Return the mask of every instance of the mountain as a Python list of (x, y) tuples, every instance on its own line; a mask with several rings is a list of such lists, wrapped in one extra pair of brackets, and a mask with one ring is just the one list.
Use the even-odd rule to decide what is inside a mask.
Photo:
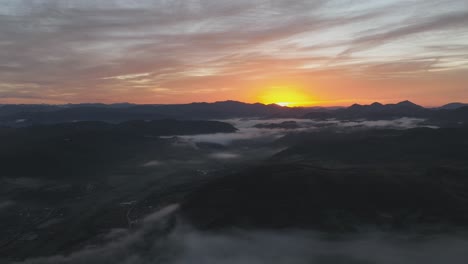
[(463, 107), (452, 109), (442, 109), (435, 111), (434, 111), (429, 120), (430, 123), (432, 123), (436, 124), (440, 126), (463, 126), (467, 124), (468, 124), (468, 105)]
[(437, 109), (439, 109), (452, 110), (468, 106), (468, 104), (456, 102), (452, 103), (450, 103), (442, 106)]
[(382, 119), (393, 119), (403, 117), (414, 117), (423, 118), (429, 116), (431, 111), (423, 107), (408, 101), (404, 101), (396, 104), (388, 104), (384, 105), (380, 103), (376, 102), (370, 105), (363, 105), (355, 104), (347, 108), (330, 111), (319, 111), (308, 113), (304, 118), (318, 118), (322, 117), (329, 118), (331, 117), (339, 119), (369, 119), (373, 120)]
[(134, 104), (123, 102), (125, 103), (115, 103), (111, 104), (97, 103), (85, 103), (73, 104), (60, 105), (58, 106), (66, 108), (85, 107), (92, 107), (111, 108), (128, 108), (134, 106), (136, 106), (136, 104)]
[(234, 101), (225, 101), (212, 103), (199, 103), (168, 105), (135, 105), (127, 103), (109, 105), (96, 103), (88, 104), (51, 105), (6, 105), (0, 106), (0, 126), (17, 127), (23, 127), (36, 124), (51, 124), (81, 121), (101, 121), (113, 123), (118, 123), (133, 120), (156, 120), (169, 119), (192, 120), (217, 120), (237, 118), (295, 118), (351, 120), (356, 119), (379, 120), (388, 120), (406, 117), (427, 119), (430, 125), (447, 126), (456, 126), (468, 120), (463, 112), (463, 106), (457, 103), (440, 108), (425, 108), (409, 101), (405, 101), (395, 104), (383, 104), (376, 102), (369, 105), (363, 105), (355, 104), (346, 108), (330, 108), (284, 107), (274, 104), (267, 105), (258, 103), (251, 104)]
[(111, 105), (85, 104), (62, 106), (4, 106), (0, 108), (0, 125), (17, 127), (35, 124), (49, 124), (78, 121), (104, 121), (117, 123), (132, 120), (148, 120), (171, 119), (196, 120), (205, 119), (222, 119), (252, 117), (265, 117), (269, 116), (274, 117), (296, 117), (305, 114), (306, 109), (298, 108), (292, 108), (282, 107), (274, 104), (266, 105), (258, 103), (254, 104), (250, 104), (233, 101), (223, 101), (225, 102), (205, 103), (197, 103), (174, 105)]
[(369, 105), (363, 105), (355, 104), (347, 108), (332, 110), (321, 110), (309, 112), (302, 117), (312, 119), (330, 119), (332, 118), (340, 120), (366, 119), (367, 120), (390, 120), (405, 117), (426, 119), (427, 125), (446, 127), (452, 127), (463, 126), (464, 124), (468, 124), (468, 107), (460, 103), (454, 103), (443, 106), (439, 108), (426, 108), (408, 101), (403, 101), (396, 104), (383, 104), (376, 102)]
[(9, 115), (13, 115), (24, 112), (47, 112), (59, 110), (62, 108), (59, 106), (54, 105), (38, 104), (33, 104), (29, 105), (25, 104), (10, 105), (6, 104), (8, 105), (0, 105), (0, 117), (8, 117)]

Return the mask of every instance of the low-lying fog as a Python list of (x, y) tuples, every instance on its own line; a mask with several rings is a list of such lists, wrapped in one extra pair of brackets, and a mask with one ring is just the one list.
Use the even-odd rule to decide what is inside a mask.
[(95, 263), (130, 264), (162, 263), (187, 264), (197, 263), (210, 264), (258, 264), (262, 263), (281, 264), (371, 264), (375, 263), (384, 264), (438, 264), (442, 263), (459, 264), (465, 264), (468, 257), (468, 241), (463, 236), (445, 235), (426, 237), (419, 235), (409, 235), (380, 233), (350, 234), (332, 236), (303, 230), (266, 231), (254, 230), (248, 231), (233, 230), (214, 233), (203, 233), (181, 224), (167, 235), (166, 228), (171, 222), (171, 217), (178, 209), (177, 205), (171, 205), (147, 217), (140, 228), (132, 232), (124, 230), (115, 230), (107, 236), (107, 244), (83, 250), (67, 256), (56, 256), (22, 262), (24, 264), (44, 264), (61, 263), (76, 264), (81, 263), (91, 264)]
[(271, 144), (278, 139), (288, 134), (320, 131), (325, 130), (339, 132), (347, 132), (359, 130), (374, 129), (407, 129), (419, 127), (424, 127), (437, 128), (428, 126), (424, 124), (425, 119), (411, 118), (402, 118), (391, 120), (381, 120), (371, 121), (367, 120), (351, 121), (342, 121), (333, 119), (327, 120), (295, 119), (286, 118), (274, 119), (245, 118), (243, 119), (229, 119), (220, 121), (229, 123), (236, 127), (238, 131), (231, 133), (204, 134), (185, 136), (166, 136), (161, 138), (170, 139), (176, 138), (174, 143), (174, 147), (187, 148), (198, 150), (202, 148), (197, 144), (204, 143), (216, 144), (210, 150), (190, 159), (183, 157), (176, 157), (170, 160), (166, 160), (150, 159), (141, 166), (151, 168), (174, 167), (179, 167), (185, 164), (197, 164), (202, 165), (208, 162), (237, 163), (243, 162), (247, 159), (252, 160), (265, 159), (280, 151), (284, 150), (285, 146)]
[[(400, 119), (369, 121), (370, 120), (350, 121), (342, 121), (333, 119), (327, 120), (293, 119), (237, 119), (219, 120), (231, 124), (240, 130), (234, 133), (209, 134), (190, 136), (186, 136), (180, 137), (190, 141), (197, 142), (208, 142), (227, 145), (235, 141), (256, 140), (271, 141), (281, 137), (288, 133), (301, 132), (307, 132), (318, 131), (322, 129), (331, 129), (337, 131), (347, 131), (351, 130), (376, 128), (377, 129), (383, 129), (387, 128), (394, 129), (407, 129), (419, 127), (429, 127), (424, 124), (425, 119), (411, 118), (398, 118)], [(295, 123), (297, 127), (289, 128), (281, 128), (279, 125), (286, 122)], [(270, 125), (274, 124), (278, 125), (268, 128), (255, 127), (259, 125)]]

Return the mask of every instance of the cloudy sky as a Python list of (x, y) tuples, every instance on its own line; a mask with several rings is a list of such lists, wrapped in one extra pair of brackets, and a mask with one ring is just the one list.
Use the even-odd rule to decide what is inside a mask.
[(468, 101), (468, 0), (332, 0), (328, 1), (300, 0), (101, 0), (0, 0), (0, 103), (132, 102), (137, 103), (182, 103), (196, 101), (239, 100), (249, 102), (267, 102), (272, 95), (294, 93), (305, 98), (308, 103), (323, 105), (346, 105), (352, 102), (392, 102), (407, 99), (426, 105), (436, 105), (451, 101)]

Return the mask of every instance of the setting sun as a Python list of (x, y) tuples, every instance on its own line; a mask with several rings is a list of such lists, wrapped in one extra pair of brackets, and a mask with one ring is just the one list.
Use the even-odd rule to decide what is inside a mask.
[(272, 87), (267, 89), (260, 94), (259, 99), (261, 103), (268, 104), (277, 104), (277, 105), (290, 107), (307, 106), (311, 105), (314, 103), (311, 96), (299, 89), (288, 87)]

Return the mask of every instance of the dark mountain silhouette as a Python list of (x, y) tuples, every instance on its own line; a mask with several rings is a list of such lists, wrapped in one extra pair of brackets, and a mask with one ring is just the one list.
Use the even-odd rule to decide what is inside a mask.
[(464, 103), (456, 102), (452, 103), (450, 103), (442, 106), (438, 108), (441, 109), (452, 110), (457, 109), (459, 108), (468, 106), (468, 104)]
[(134, 106), (136, 106), (136, 104), (134, 104), (123, 102), (125, 103), (115, 103), (111, 104), (97, 103), (87, 103), (71, 104), (67, 104), (59, 107), (73, 108), (80, 107), (93, 107), (112, 108), (128, 108)]
[(59, 106), (51, 105), (47, 105), (43, 104), (37, 105), (33, 104), (29, 105), (18, 104), (20, 105), (0, 105), (0, 117), (7, 117), (10, 115), (14, 115), (20, 113), (26, 113), (43, 112), (56, 111), (61, 109), (61, 107)]
[(467, 124), (468, 124), (468, 106), (464, 106), (466, 107), (462, 107), (450, 110), (448, 109), (444, 109), (438, 110), (432, 113), (429, 120), (431, 122), (437, 124), (441, 126), (463, 126)]
[(369, 105), (363, 105), (355, 104), (347, 108), (310, 108), (302, 107), (294, 108), (284, 107), (274, 104), (267, 105), (258, 103), (250, 104), (234, 101), (223, 101), (225, 102), (180, 104), (174, 105), (135, 105), (126, 103), (109, 105), (101, 104), (47, 105), (6, 105), (0, 106), (0, 126), (21, 127), (36, 124), (50, 124), (81, 121), (103, 121), (113, 123), (118, 123), (133, 120), (153, 120), (170, 119), (193, 120), (242, 118), (256, 117), (261, 118), (298, 118), (351, 120), (356, 119), (379, 120), (386, 120), (407, 117), (428, 119), (431, 124), (445, 126), (457, 126), (468, 119), (462, 109), (458, 104), (444, 108), (425, 108), (409, 101), (405, 101), (395, 104), (382, 104), (377, 102)]
[(355, 104), (347, 108), (331, 111), (319, 112), (312, 112), (304, 116), (307, 118), (327, 118), (350, 119), (393, 119), (403, 117), (419, 117), (423, 118), (429, 116), (432, 111), (409, 101), (404, 101), (396, 104), (388, 104), (384, 105), (376, 102), (370, 105), (363, 105)]
[[(122, 122), (130, 120), (183, 119), (187, 120), (208, 119), (220, 119), (250, 117), (281, 116), (285, 115), (290, 116), (297, 116), (296, 112), (301, 111), (301, 109), (294, 109), (283, 107), (276, 105), (266, 105), (258, 103), (254, 104), (249, 104), (233, 101), (224, 101), (226, 102), (206, 103), (198, 103), (175, 105), (138, 105), (112, 106), (89, 104), (66, 106), (4, 106), (0, 108), (0, 124), (7, 126), (24, 126), (34, 124), (49, 124), (76, 121), (95, 121)], [(307, 113), (302, 110), (301, 114)]]
[[(250, 104), (234, 101), (223, 101), (225, 102), (205, 103), (196, 103), (177, 105), (165, 105), (152, 107), (152, 110), (165, 116), (189, 119), (218, 119), (242, 117), (267, 116), (279, 113), (287, 109), (273, 104), (269, 105), (259, 104), (261, 103)], [(140, 109), (144, 107), (135, 107), (135, 109)]]

